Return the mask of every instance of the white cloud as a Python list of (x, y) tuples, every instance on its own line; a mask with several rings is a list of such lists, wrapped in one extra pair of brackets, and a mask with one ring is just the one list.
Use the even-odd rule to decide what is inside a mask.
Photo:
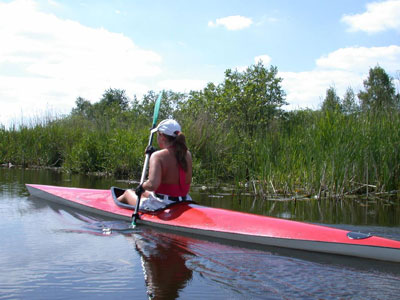
[(378, 64), (388, 72), (395, 72), (396, 70), (400, 70), (400, 46), (393, 45), (386, 47), (373, 47), (369, 48), (365, 47), (352, 47), (339, 49), (326, 56), (319, 58), (316, 62), (317, 66), (323, 68), (359, 71), (365, 71), (365, 68), (370, 67), (374, 67)]
[(335, 87), (339, 97), (343, 97), (346, 90), (349, 86), (353, 88), (356, 93), (363, 88), (363, 80), (367, 78), (369, 70), (379, 64), (389, 74), (395, 74), (400, 68), (400, 46), (389, 46), (387, 47), (374, 47), (370, 48), (362, 47), (354, 47), (339, 49), (331, 53), (316, 60), (316, 68), (307, 72), (279, 72), (279, 76), (283, 78), (282, 86), (287, 94), (287, 101), (290, 105), (286, 109), (308, 108), (317, 109), (325, 97), (327, 89), (331, 86)]
[(61, 7), (61, 4), (57, 2), (52, 0), (48, 0), (47, 3), (52, 6), (57, 7)]
[(342, 16), (342, 21), (350, 26), (349, 31), (364, 31), (370, 33), (374, 33), (379, 32), (390, 29), (395, 29), (400, 30), (400, 0), (388, 0), (390, 1), (379, 2), (375, 2), (367, 4), (367, 11), (361, 14), (347, 15)]
[(265, 55), (256, 56), (254, 59), (254, 61), (256, 64), (260, 61), (265, 65), (263, 66), (268, 66), (270, 63), (272, 59), (271, 58), (271, 57), (265, 54)]
[(218, 18), (215, 22), (211, 21), (209, 21), (208, 26), (210, 27), (223, 26), (227, 29), (232, 31), (236, 30), (240, 30), (248, 27), (252, 25), (253, 23), (252, 19), (247, 17), (239, 16), (241, 15), (237, 15), (235, 16), (230, 16), (222, 18)]
[(334, 86), (339, 97), (342, 97), (349, 86), (356, 90), (360, 89), (362, 82), (360, 74), (349, 71), (331, 70), (320, 70), (316, 69), (308, 72), (279, 72), (278, 76), (283, 78), (282, 86), (287, 94), (286, 101), (290, 104), (285, 108), (290, 110), (293, 109), (305, 108), (318, 109), (324, 98), (327, 90), (329, 87)]
[(135, 45), (132, 40), (122, 34), (113, 33), (101, 28), (95, 29), (84, 26), (77, 22), (58, 18), (51, 14), (40, 12), (35, 2), (28, 0), (17, 0), (9, 3), (0, 3), (0, 99), (2, 106), (6, 103), (7, 109), (2, 111), (0, 118), (0, 123), (6, 124), (9, 118), (14, 118), (23, 112), (25, 116), (38, 110), (44, 110), (50, 106), (61, 112), (68, 112), (74, 105), (75, 100), (78, 96), (97, 101), (108, 87), (125, 89), (129, 95), (147, 92), (148, 87), (137, 83), (139, 78), (146, 77), (153, 77), (160, 74), (161, 56), (154, 52), (142, 49)]

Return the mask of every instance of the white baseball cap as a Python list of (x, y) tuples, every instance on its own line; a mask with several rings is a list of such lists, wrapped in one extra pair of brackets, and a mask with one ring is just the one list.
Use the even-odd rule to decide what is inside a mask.
[(175, 137), (177, 136), (177, 133), (181, 132), (181, 127), (179, 124), (179, 123), (172, 119), (168, 119), (161, 121), (157, 127), (150, 131), (153, 133), (158, 131), (162, 133), (170, 136)]

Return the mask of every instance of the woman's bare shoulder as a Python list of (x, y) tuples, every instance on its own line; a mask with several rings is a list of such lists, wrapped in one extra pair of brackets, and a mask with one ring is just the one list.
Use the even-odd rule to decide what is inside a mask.
[(160, 150), (159, 150), (153, 153), (151, 157), (152, 159), (154, 156), (154, 159), (161, 160), (165, 159), (169, 154), (167, 149), (162, 149)]

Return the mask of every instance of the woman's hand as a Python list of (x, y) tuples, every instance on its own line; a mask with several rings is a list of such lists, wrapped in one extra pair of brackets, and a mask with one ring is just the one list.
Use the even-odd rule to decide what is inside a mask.
[(143, 193), (145, 190), (146, 189), (144, 189), (142, 184), (140, 184), (135, 190), (135, 192), (138, 198), (140, 198)]
[(145, 152), (145, 154), (149, 154), (150, 157), (154, 152), (158, 151), (154, 148), (154, 147), (150, 145), (151, 146), (147, 146)]

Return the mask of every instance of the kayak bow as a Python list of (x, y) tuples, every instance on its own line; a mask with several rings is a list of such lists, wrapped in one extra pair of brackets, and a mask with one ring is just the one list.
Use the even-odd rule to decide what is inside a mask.
[[(250, 243), (319, 252), (396, 262), (400, 262), (400, 241), (374, 236), (362, 234), (324, 226), (252, 214), (202, 206), (192, 203), (185, 202), (176, 204), (161, 211), (152, 213), (141, 212), (138, 223), (169, 229), (176, 231), (192, 233), (224, 239), (233, 240)], [(132, 210), (115, 204), (112, 192), (108, 190), (101, 190), (26, 184), (31, 195), (64, 205), (111, 218), (130, 221), (132, 214)]]

